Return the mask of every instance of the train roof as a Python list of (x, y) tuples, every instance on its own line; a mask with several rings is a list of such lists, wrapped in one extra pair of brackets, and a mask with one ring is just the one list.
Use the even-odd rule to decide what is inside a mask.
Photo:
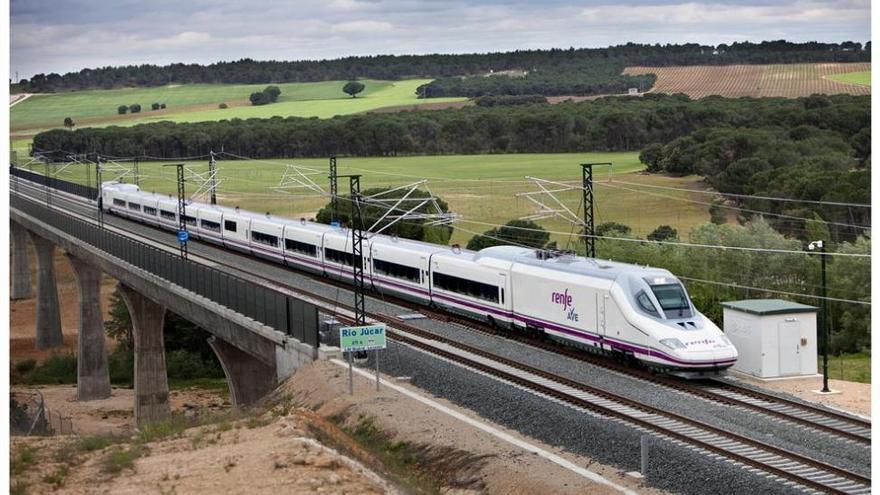
[[(493, 258), (541, 268), (583, 275), (598, 278), (613, 280), (622, 275), (642, 277), (653, 276), (659, 276), (675, 278), (668, 270), (606, 260), (590, 258), (564, 253), (559, 253), (515, 246), (495, 246), (480, 250), (474, 257), (474, 262), (486, 258)], [(538, 255), (543, 253), (543, 257)]]

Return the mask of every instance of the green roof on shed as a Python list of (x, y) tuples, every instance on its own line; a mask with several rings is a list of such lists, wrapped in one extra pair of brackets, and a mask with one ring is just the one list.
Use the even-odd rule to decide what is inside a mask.
[(778, 299), (751, 299), (747, 300), (722, 302), (723, 307), (757, 315), (766, 315), (795, 313), (814, 312), (818, 311), (816, 307), (789, 301)]

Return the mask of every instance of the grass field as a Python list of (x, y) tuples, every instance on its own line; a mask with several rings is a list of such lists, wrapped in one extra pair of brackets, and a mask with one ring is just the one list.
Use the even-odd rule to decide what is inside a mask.
[(852, 72), (832, 75), (827, 77), (833, 80), (845, 83), (862, 85), (871, 87), (871, 71), (860, 71), (858, 72)]
[[(871, 383), (871, 356), (867, 353), (860, 353), (856, 354), (843, 354), (839, 356), (829, 356), (829, 378), (865, 383)], [(821, 373), (821, 355), (819, 364)]]
[[(403, 185), (426, 177), (430, 191), (448, 202), (452, 211), (462, 216), (456, 224), (452, 241), (464, 243), (477, 232), (483, 232), (492, 227), (483, 224), (498, 224), (533, 213), (536, 209), (532, 203), (516, 194), (538, 190), (533, 184), (523, 178), (528, 175), (580, 184), (580, 162), (614, 162), (613, 174), (606, 169), (596, 168), (597, 223), (616, 221), (630, 225), (638, 235), (645, 236), (661, 224), (668, 224), (679, 230), (681, 237), (686, 239), (689, 229), (710, 219), (705, 206), (684, 201), (689, 199), (705, 201), (706, 196), (695, 193), (662, 191), (642, 190), (626, 183), (698, 188), (698, 176), (675, 178), (637, 173), (644, 169), (635, 152), (619, 153), (470, 155), (384, 158), (343, 158), (339, 160), (339, 174), (362, 174), (362, 188)], [(218, 161), (219, 178), (218, 201), (223, 204), (295, 218), (304, 217), (311, 218), (328, 200), (317, 192), (300, 189), (291, 194), (275, 190), (285, 170), (285, 164), (293, 163), (316, 170), (313, 180), (326, 190), (327, 159), (306, 159), (291, 161)], [(177, 192), (175, 170), (160, 163), (140, 163), (141, 187), (146, 190), (169, 194)], [(569, 209), (579, 214), (580, 189), (558, 195)], [(561, 219), (545, 219), (538, 222), (549, 230), (569, 233), (572, 225)], [(58, 177), (81, 181), (83, 171), (68, 167)], [(192, 162), (191, 169), (202, 172), (207, 169), (207, 162)], [(566, 246), (569, 235), (555, 235), (562, 247)], [(188, 191), (195, 191), (197, 184), (188, 184)], [(347, 184), (340, 184), (340, 191), (347, 192)]]
[[(341, 91), (344, 81), (278, 84), (282, 92), (277, 103), (252, 107), (247, 99), (252, 92), (261, 90), (267, 85), (215, 85), (203, 84), (108, 90), (84, 91), (34, 96), (10, 108), (11, 130), (14, 135), (25, 136), (50, 128), (61, 127), (65, 117), (72, 117), (78, 126), (129, 125), (146, 122), (164, 120), (183, 122), (207, 121), (234, 118), (262, 118), (276, 116), (291, 116), (327, 118), (336, 115), (362, 112), (392, 106), (462, 101), (466, 98), (445, 98), (422, 100), (416, 98), (415, 89), (430, 80), (424, 79), (386, 81), (364, 80), (365, 90), (356, 98), (352, 98)], [(137, 114), (118, 115), (117, 106), (139, 103), (143, 110)], [(155, 111), (150, 110), (152, 102), (166, 103), (167, 109)], [(218, 109), (219, 103), (226, 103), (230, 108)]]
[(870, 71), (870, 63), (813, 63), (805, 64), (734, 65), (716, 66), (629, 67), (624, 70), (624, 74), (636, 74), (653, 73), (657, 75), (657, 80), (650, 92), (665, 93), (684, 93), (694, 98), (701, 98), (712, 95), (736, 98), (741, 97), (785, 97), (792, 98), (803, 97), (818, 93), (867, 95), (871, 94), (870, 87), (841, 82), (834, 76), (855, 72)]

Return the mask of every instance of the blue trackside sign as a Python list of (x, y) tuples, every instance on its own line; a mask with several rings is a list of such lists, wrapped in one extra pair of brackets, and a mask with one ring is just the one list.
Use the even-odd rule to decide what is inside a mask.
[(188, 231), (184, 230), (181, 230), (177, 232), (177, 238), (180, 244), (181, 243), (187, 242), (189, 236)]

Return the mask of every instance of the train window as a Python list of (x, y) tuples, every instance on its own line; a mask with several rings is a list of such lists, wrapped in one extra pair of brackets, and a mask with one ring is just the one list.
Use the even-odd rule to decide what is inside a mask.
[(189, 225), (191, 225), (196, 226), (197, 222), (196, 218), (188, 215), (183, 215), (184, 222)]
[[(329, 248), (325, 248), (325, 259), (332, 262), (349, 266), (352, 266), (354, 257), (352, 253), (337, 250)], [(359, 268), (362, 264), (362, 260), (357, 260)]]
[(141, 205), (136, 203), (130, 202), (128, 204), (128, 208), (131, 210), (141, 211)]
[(420, 269), (407, 266), (378, 259), (373, 259), (373, 266), (375, 271), (381, 274), (397, 278), (404, 279), (416, 282), (420, 282)]
[(173, 212), (165, 210), (160, 210), (160, 213), (161, 217), (167, 219), (172, 220), (176, 220), (176, 214)]
[(258, 243), (268, 245), (274, 247), (278, 247), (278, 237), (276, 236), (256, 231), (251, 231), (251, 240)]
[(499, 299), (499, 287), (492, 285), (474, 281), (440, 273), (433, 272), (433, 282), (434, 286), (447, 291), (455, 292), (476, 298), (498, 303)]
[(285, 239), (285, 250), (292, 251), (303, 254), (313, 257), (317, 257), (317, 247), (314, 245), (306, 243), (291, 239)]
[(157, 209), (152, 207), (146, 206), (143, 207), (143, 212), (148, 215), (155, 216), (156, 216), (157, 212)]
[(225, 220), (224, 223), (224, 228), (226, 231), (235, 232), (237, 231), (237, 222), (229, 220)]
[(690, 305), (683, 287), (679, 284), (675, 283), (673, 284), (652, 285), (651, 288), (667, 318), (688, 318), (692, 316)]
[(205, 219), (201, 219), (200, 223), (202, 228), (212, 231), (216, 232), (220, 232), (220, 223)]
[(120, 199), (114, 198), (113, 201), (114, 206), (119, 206), (124, 207), (126, 206), (126, 202), (125, 201)]
[(659, 314), (653, 304), (648, 295), (643, 291), (639, 291), (635, 297), (638, 305), (640, 309), (654, 317), (659, 317)]

